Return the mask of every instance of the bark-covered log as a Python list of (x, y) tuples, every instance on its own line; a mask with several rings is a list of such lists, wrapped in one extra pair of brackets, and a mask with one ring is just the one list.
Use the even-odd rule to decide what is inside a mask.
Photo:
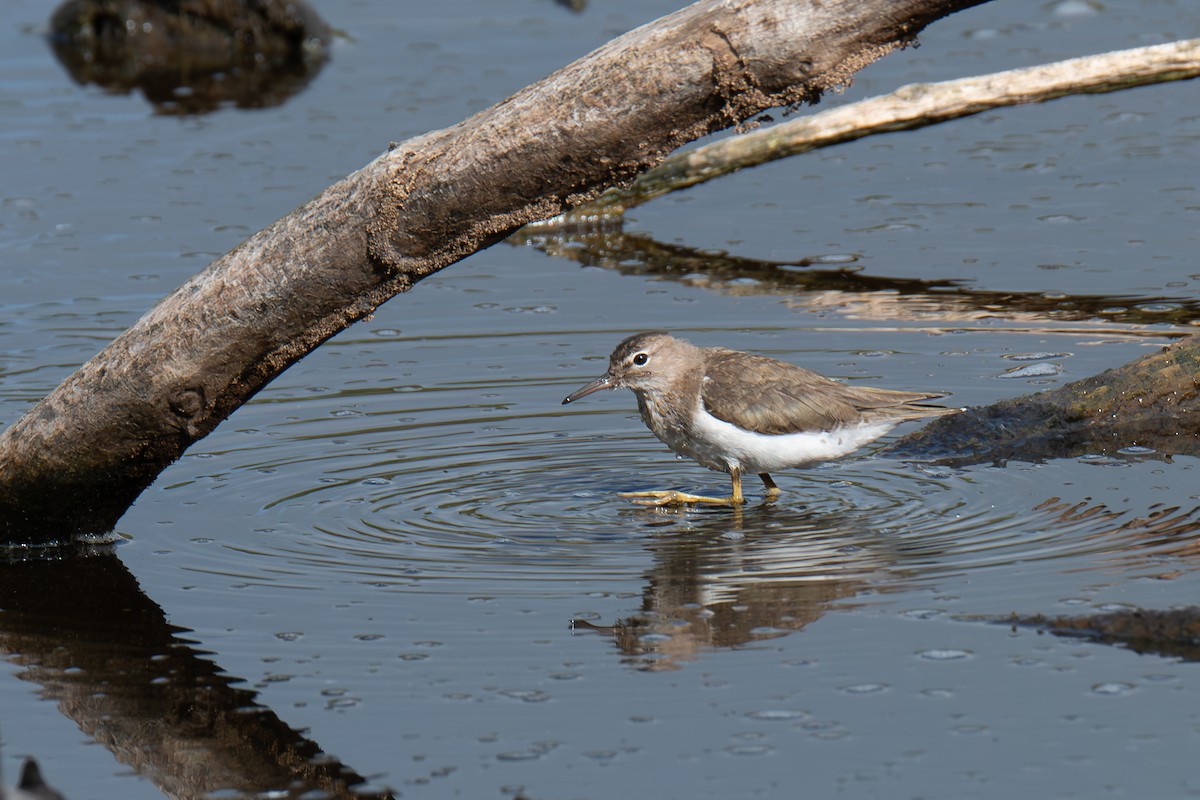
[(620, 37), (499, 104), (453, 127), (405, 141), (237, 247), (167, 297), (0, 436), (0, 538), (10, 542), (47, 540), (111, 528), (133, 499), (167, 466), (291, 363), (416, 281), (498, 240), (525, 223), (553, 215), (653, 166), (682, 143), (745, 120), (770, 107), (815, 101), (824, 90), (847, 83), (855, 71), (912, 39), (929, 22), (986, 0), (704, 0)]

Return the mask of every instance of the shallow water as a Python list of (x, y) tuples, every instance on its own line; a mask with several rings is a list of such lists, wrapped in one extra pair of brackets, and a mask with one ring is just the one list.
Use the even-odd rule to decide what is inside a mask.
[[(101, 605), (98, 620), (79, 621), (30, 597), (0, 610), (3, 763), (10, 778), (27, 752), (69, 798), (159, 797), (161, 763), (131, 754), (128, 733), (163, 717), (150, 695), (194, 672), (243, 692), (229, 702), (258, 704), (369, 781), (411, 797), (791, 796), (800, 782), (818, 796), (1181, 796), (1200, 789), (1189, 767), (1198, 727), (1195, 664), (988, 623), (1011, 614), (1080, 614), (1135, 605), (1163, 609), (1195, 602), (1196, 459), (1129, 450), (1116, 456), (952, 469), (900, 463), (871, 450), (841, 463), (777, 476), (785, 495), (738, 511), (638, 509), (615, 493), (664, 486), (719, 493), (728, 479), (675, 458), (640, 425), (630, 393), (597, 394), (564, 409), (561, 397), (603, 370), (612, 345), (633, 331), (663, 327), (698, 342), (754, 350), (865, 384), (952, 392), (953, 403), (984, 404), (1097, 373), (1159, 346), (1186, 328), (1196, 296), (1198, 122), (1195, 85), (1180, 84), (1011, 111), (844, 147), (746, 173), (639, 209), (627, 227), (666, 245), (769, 261), (851, 265), (860, 277), (965, 281), (970, 303), (894, 288), (788, 288), (742, 277), (717, 281), (592, 258), (578, 262), (529, 246), (497, 245), (427, 280), (301, 361), (166, 472), (121, 521), (115, 558), (7, 566), (6, 582), (47, 570), (31, 587)], [(21, 1), (0, 33), (0, 105), (11, 124), (0, 131), (0, 422), (14, 418), (193, 271), (399, 138), (456, 121), (669, 6), (606, 4), (577, 15), (547, 2), (480, 11), (464, 1), (406, 15), (374, 2), (323, 5), (325, 19), (347, 33), (309, 89), (280, 108), (188, 118), (154, 116), (143, 100), (70, 85), (36, 32), (47, 9)], [(874, 65), (839, 103), (896, 86), (1156, 41), (1200, 22), (1187, 2), (984, 6), (934, 25), (922, 45)], [(175, 666), (122, 688), (144, 661)], [(98, 585), (77, 587), (78, 573), (92, 563)]]

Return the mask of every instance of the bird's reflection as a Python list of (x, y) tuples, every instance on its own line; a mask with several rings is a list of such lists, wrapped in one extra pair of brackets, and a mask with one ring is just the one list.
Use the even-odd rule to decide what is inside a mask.
[(254, 795), (266, 791), (297, 795), (313, 790), (329, 797), (385, 797), (390, 795), (355, 792), (366, 782), (257, 702), (255, 692), (235, 686), (239, 679), (227, 675), (186, 637), (187, 631), (168, 624), (161, 608), (149, 599), (109, 547), (88, 553), (41, 551), (29, 558), (29, 551), (8, 551), (0, 560), (0, 653), (22, 669), (18, 676), (41, 686), (41, 692), (86, 733), (172, 797), (198, 797), (220, 792)]
[(574, 622), (576, 630), (590, 629), (611, 635), (621, 655), (639, 668), (651, 670), (674, 669), (713, 648), (736, 648), (796, 632), (825, 614), (827, 610), (879, 583), (881, 574), (891, 575), (890, 585), (896, 586), (904, 579), (894, 570), (898, 560), (894, 542), (873, 528), (867, 516), (849, 512), (810, 511), (774, 503), (702, 514), (657, 510), (645, 514), (689, 513), (694, 519), (687, 533), (672, 531), (647, 543), (656, 561), (648, 573), (640, 612), (606, 627), (579, 620)]
[[(675, 670), (715, 649), (739, 648), (797, 632), (833, 609), (853, 607), (854, 600), (906, 589), (938, 579), (949, 570), (1019, 562), (1034, 555), (1038, 543), (1024, 543), (1023, 530), (1061, 531), (1061, 556), (1089, 554), (1086, 563), (1096, 569), (1110, 569), (1118, 561), (1126, 568), (1150, 567), (1160, 578), (1199, 560), (1200, 508), (1153, 507), (1141, 515), (1090, 501), (1072, 502), (1053, 496), (1032, 506), (1009, 538), (998, 533), (1010, 525), (1007, 515), (991, 527), (986, 519), (971, 519), (980, 527), (961, 536), (939, 535), (937, 513), (913, 522), (914, 529), (900, 533), (881, 522), (873, 509), (811, 510), (772, 503), (703, 512), (659, 509), (629, 512), (651, 523), (655, 516), (687, 517), (687, 527), (672, 526), (646, 542), (655, 562), (647, 572), (639, 612), (607, 624), (574, 619), (573, 629), (611, 636), (619, 656), (639, 670)], [(996, 548), (993, 562), (980, 548), (981, 540)]]

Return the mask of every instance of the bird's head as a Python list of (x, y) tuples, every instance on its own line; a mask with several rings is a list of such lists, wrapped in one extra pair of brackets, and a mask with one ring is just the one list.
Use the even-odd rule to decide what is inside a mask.
[(699, 350), (687, 341), (675, 338), (662, 330), (632, 335), (619, 344), (611, 355), (607, 372), (569, 395), (562, 403), (566, 404), (603, 389), (628, 388), (639, 394), (654, 394), (667, 391), (669, 387), (677, 385), (682, 374), (694, 366)]

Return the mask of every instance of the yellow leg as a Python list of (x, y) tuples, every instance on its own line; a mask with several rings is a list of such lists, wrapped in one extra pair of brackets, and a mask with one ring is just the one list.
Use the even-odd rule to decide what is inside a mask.
[(696, 495), (675, 490), (655, 490), (619, 493), (621, 497), (638, 498), (648, 498), (644, 500), (635, 500), (636, 504), (650, 506), (670, 506), (690, 504), (703, 504), (737, 506), (745, 503), (741, 483), (740, 470), (731, 470), (732, 490), (731, 496), (722, 498)]
[(763, 482), (766, 490), (766, 496), (769, 498), (773, 498), (781, 494), (781, 491), (770, 476), (769, 473), (758, 473)]

